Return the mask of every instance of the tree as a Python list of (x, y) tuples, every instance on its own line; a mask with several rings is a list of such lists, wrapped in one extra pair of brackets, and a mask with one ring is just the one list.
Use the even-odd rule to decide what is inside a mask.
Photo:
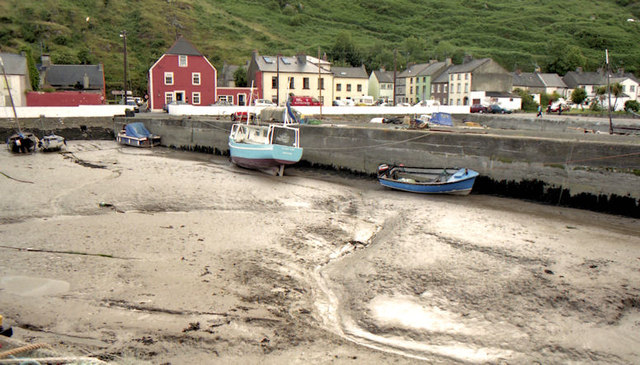
[(552, 57), (546, 68), (547, 72), (556, 73), (563, 75), (570, 71), (577, 69), (579, 67), (585, 67), (587, 60), (578, 46), (567, 46), (565, 43), (555, 42), (549, 46), (548, 52)]
[(634, 100), (629, 100), (625, 102), (625, 110), (629, 111), (630, 110), (637, 112), (640, 110), (640, 104), (638, 101)]
[(350, 34), (346, 32), (341, 32), (336, 39), (336, 41), (329, 51), (329, 56), (334, 63), (339, 63), (347, 64), (353, 67), (359, 67), (362, 63), (362, 58), (358, 49), (352, 39)]
[(234, 73), (233, 75), (235, 84), (237, 87), (246, 87), (247, 85), (247, 70), (243, 67), (239, 67)]
[(22, 47), (21, 51), (25, 52), (27, 64), (29, 75), (29, 79), (32, 90), (37, 91), (39, 90), (40, 75), (35, 62), (31, 49), (27, 47)]
[(538, 104), (533, 100), (533, 96), (528, 93), (527, 90), (517, 89), (513, 91), (515, 92), (521, 96), (522, 102), (522, 110), (526, 112), (536, 111), (538, 106)]
[(587, 96), (585, 89), (581, 88), (577, 88), (575, 89), (574, 89), (570, 97), (572, 102), (581, 106), (584, 111), (583, 102), (586, 100)]

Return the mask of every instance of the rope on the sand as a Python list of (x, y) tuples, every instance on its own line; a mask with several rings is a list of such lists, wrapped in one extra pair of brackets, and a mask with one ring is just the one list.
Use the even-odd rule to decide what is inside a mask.
[(31, 351), (42, 348), (47, 348), (51, 347), (47, 344), (41, 344), (32, 344), (23, 346), (2, 352), (0, 352), (0, 359), (1, 359), (18, 354)]
[(20, 182), (25, 183), (29, 183), (33, 184), (35, 182), (30, 181), (22, 180), (14, 178), (0, 171), (0, 175), (1, 174), (10, 179)]

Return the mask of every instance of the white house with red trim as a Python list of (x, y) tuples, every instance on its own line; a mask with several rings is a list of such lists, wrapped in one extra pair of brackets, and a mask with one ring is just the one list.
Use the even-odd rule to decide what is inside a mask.
[(196, 106), (207, 106), (212, 104), (217, 100), (216, 88), (217, 70), (192, 44), (181, 36), (166, 53), (161, 56), (149, 70), (149, 107), (151, 111), (162, 111), (164, 106), (174, 101), (190, 104)]

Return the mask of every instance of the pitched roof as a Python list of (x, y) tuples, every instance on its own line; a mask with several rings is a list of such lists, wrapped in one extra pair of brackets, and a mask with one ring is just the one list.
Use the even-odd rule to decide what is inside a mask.
[(540, 77), (538, 73), (533, 73), (523, 72), (525, 73), (517, 72), (512, 73), (513, 77), (513, 86), (516, 87), (520, 86), (528, 88), (543, 88), (546, 86)]
[(2, 58), (5, 69), (6, 74), (11, 75), (26, 75), (28, 74), (26, 57), (18, 54), (6, 53), (0, 53), (0, 57)]
[(553, 87), (566, 88), (567, 86), (565, 82), (562, 79), (557, 73), (539, 73), (539, 76), (547, 87)]
[(183, 37), (179, 37), (169, 50), (164, 54), (183, 55), (202, 56), (202, 54), (188, 41)]
[(259, 71), (266, 72), (274, 72), (305, 73), (318, 73), (320, 67), (320, 72), (324, 74), (331, 73), (330, 62), (305, 55), (300, 55), (291, 57), (283, 56), (273, 56), (259, 55), (254, 52), (254, 59)]
[(449, 71), (449, 73), (462, 73), (471, 72), (475, 70), (477, 68), (486, 63), (491, 61), (491, 59), (489, 58), (484, 58), (482, 59), (474, 59), (466, 63), (459, 65), (454, 65)]
[(364, 66), (359, 67), (332, 67), (332, 71), (335, 77), (350, 78), (360, 78), (367, 79), (368, 75)]
[(436, 62), (429, 64), (426, 68), (422, 69), (418, 74), (420, 76), (432, 76), (443, 70), (446, 66), (446, 62)]
[(83, 86), (85, 74), (89, 79), (89, 84), (91, 89), (100, 89), (104, 87), (104, 81), (103, 68), (101, 64), (97, 65), (59, 65), (53, 64), (48, 67), (46, 72), (45, 83), (55, 87), (72, 87), (78, 83)]
[(605, 85), (606, 81), (603, 74), (598, 72), (582, 72), (570, 71), (562, 78), (567, 86), (568, 87), (573, 89), (581, 85)]
[(416, 76), (429, 66), (428, 62), (422, 64), (414, 64), (409, 66), (403, 71), (396, 76), (399, 78), (403, 78)]
[(431, 83), (448, 83), (449, 79), (449, 75), (450, 71), (456, 65), (451, 65), (446, 69), (437, 77), (433, 80), (432, 79)]
[(392, 83), (392, 85), (394, 81), (393, 78), (393, 72), (391, 71), (375, 70), (373, 72), (375, 76), (380, 83)]

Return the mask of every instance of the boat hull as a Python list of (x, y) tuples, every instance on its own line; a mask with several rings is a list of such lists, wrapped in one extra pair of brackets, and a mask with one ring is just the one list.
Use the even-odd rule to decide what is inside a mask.
[[(409, 168), (399, 167), (386, 170), (381, 173), (379, 168), (378, 180), (381, 185), (392, 189), (415, 193), (426, 194), (439, 194), (468, 195), (472, 190), (475, 180), (478, 175), (476, 171), (465, 169), (431, 169)], [(402, 173), (406, 173), (410, 176), (424, 176), (426, 181), (418, 181), (408, 178), (394, 178), (392, 174), (395, 168)], [(444, 171), (446, 176), (443, 180), (438, 178), (437, 171)], [(427, 176), (432, 178), (434, 181), (427, 181)]]
[(126, 135), (122, 133), (119, 133), (116, 138), (117, 142), (121, 144), (130, 146), (139, 147), (148, 147), (159, 146), (161, 142), (161, 136), (154, 136), (150, 138), (144, 137), (146, 138), (140, 138)]
[(266, 169), (278, 167), (285, 165), (290, 165), (299, 162), (302, 156), (302, 148), (298, 147), (286, 146), (274, 144), (267, 144), (259, 145), (255, 144), (239, 143), (229, 140), (230, 154), (232, 162), (242, 167), (253, 169)]

